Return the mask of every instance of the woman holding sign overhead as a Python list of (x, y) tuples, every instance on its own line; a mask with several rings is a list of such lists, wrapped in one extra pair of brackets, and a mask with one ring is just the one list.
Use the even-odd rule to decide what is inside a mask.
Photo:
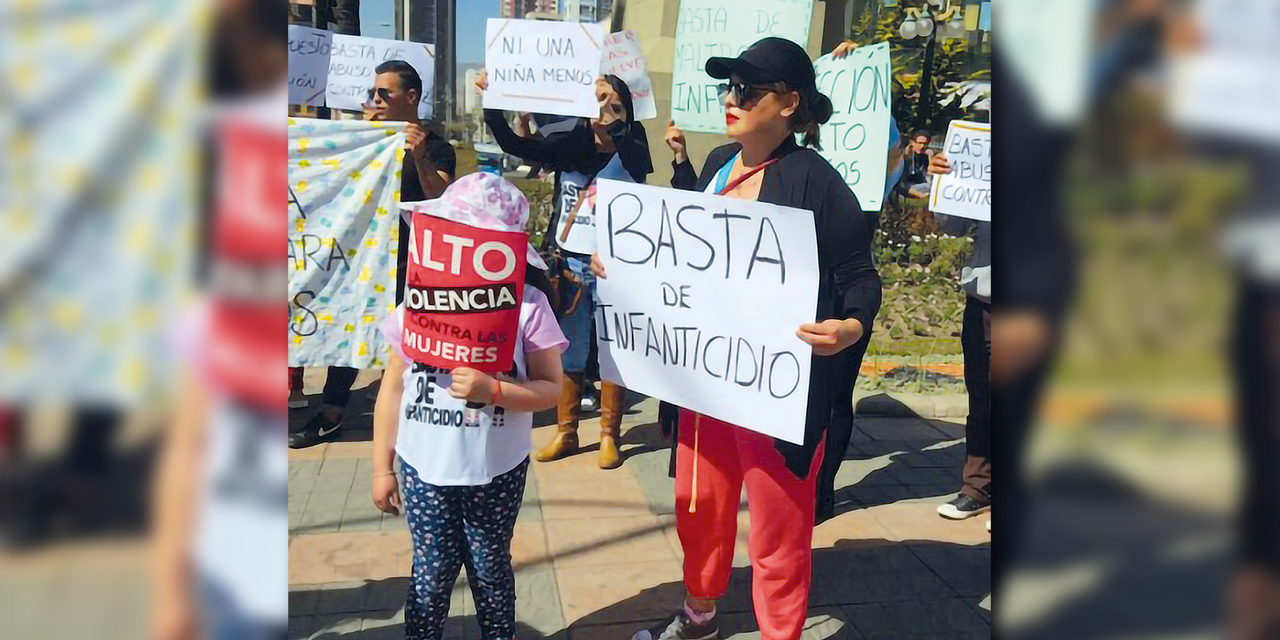
[(677, 527), (684, 553), (685, 605), (667, 623), (635, 634), (634, 640), (708, 640), (719, 636), (715, 601), (725, 593), (730, 577), (741, 492), (745, 484), (750, 511), (754, 606), (763, 640), (797, 640), (803, 631), (808, 602), (816, 487), (823, 448), (836, 404), (849, 398), (844, 390), (851, 385), (881, 300), (880, 281), (871, 257), (870, 238), (858, 201), (834, 168), (810, 147), (818, 147), (819, 126), (831, 117), (832, 102), (816, 89), (813, 65), (801, 47), (781, 38), (765, 38), (734, 58), (710, 58), (705, 68), (712, 77), (729, 80), (721, 85), (728, 135), (735, 141), (712, 151), (699, 177), (688, 159), (682, 133), (671, 123), (666, 140), (676, 154), (672, 186), (813, 211), (821, 276), (814, 322), (797, 327), (796, 336), (813, 347), (813, 359), (803, 446), (786, 443), (689, 410), (681, 410), (677, 451), (676, 499)]
[[(499, 145), (506, 152), (556, 171), (556, 215), (549, 230), (566, 261), (569, 273), (552, 275), (575, 282), (560, 285), (560, 325), (571, 343), (563, 358), (565, 374), (564, 388), (558, 404), (558, 431), (554, 440), (534, 456), (542, 463), (572, 455), (578, 448), (580, 401), (591, 348), (595, 287), (589, 259), (595, 248), (594, 206), (591, 200), (597, 178), (642, 183), (653, 170), (643, 129), (636, 119), (630, 91), (625, 82), (611, 74), (598, 79), (595, 91), (600, 104), (600, 116), (571, 131), (549, 139), (522, 138), (513, 132), (503, 111), (486, 110), (486, 121)], [(601, 441), (598, 466), (607, 470), (619, 467), (622, 461), (618, 446), (626, 389), (612, 383), (601, 382)], [(476, 83), (483, 90), (488, 87), (484, 75)]]

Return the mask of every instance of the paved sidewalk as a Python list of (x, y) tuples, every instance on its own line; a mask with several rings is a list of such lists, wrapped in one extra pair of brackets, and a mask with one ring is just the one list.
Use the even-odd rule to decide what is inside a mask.
[[(814, 572), (808, 638), (947, 638), (989, 638), (990, 614), (978, 605), (989, 593), (990, 539), (983, 517), (957, 523), (939, 519), (934, 508), (954, 491), (963, 459), (963, 428), (961, 424), (916, 418), (861, 418), (838, 481), (841, 516), (815, 530)], [(668, 455), (656, 424), (656, 401), (648, 400), (635, 406), (624, 422), (625, 466), (612, 472), (597, 469), (598, 420), (583, 421), (584, 453), (553, 464), (533, 464), (513, 546), (517, 574), (519, 639), (627, 640), (635, 630), (667, 616), (682, 601), (681, 554), (675, 531)], [(403, 604), (412, 553), (404, 519), (382, 516), (369, 501), (370, 402), (359, 389), (355, 391), (342, 441), (290, 453), (290, 639), (363, 640), (403, 637)], [(750, 570), (746, 554), (747, 516), (744, 503), (733, 579), (721, 606), (724, 637), (758, 637), (750, 603)], [(457, 586), (445, 637), (449, 640), (481, 640), (471, 597), (462, 578)], [(535, 428), (535, 447), (548, 442), (555, 427)], [(295, 411), (294, 421), (305, 420), (308, 410)]]

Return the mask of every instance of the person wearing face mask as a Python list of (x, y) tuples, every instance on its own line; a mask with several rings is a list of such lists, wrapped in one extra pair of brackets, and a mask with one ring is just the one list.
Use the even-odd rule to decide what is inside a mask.
[[(600, 105), (600, 114), (570, 131), (547, 139), (523, 138), (513, 132), (503, 111), (485, 110), (485, 120), (502, 151), (556, 171), (556, 210), (547, 233), (565, 260), (567, 269), (554, 272), (552, 278), (560, 277), (558, 308), (559, 323), (571, 344), (563, 355), (564, 387), (557, 408), (557, 433), (553, 441), (534, 455), (539, 462), (549, 462), (569, 456), (578, 450), (578, 428), (583, 388), (592, 342), (595, 288), (590, 256), (595, 250), (594, 205), (595, 182), (600, 178), (642, 183), (653, 170), (643, 129), (636, 119), (630, 91), (623, 79), (607, 74), (596, 81), (596, 95)], [(614, 469), (622, 464), (619, 442), (626, 390), (617, 384), (601, 382), (601, 441), (598, 465), (604, 469)], [(487, 89), (487, 76), (483, 72), (475, 84), (483, 91)]]
[[(811, 549), (819, 468), (836, 404), (848, 401), (847, 389), (858, 369), (858, 353), (865, 349), (881, 299), (881, 284), (871, 256), (870, 235), (858, 201), (835, 169), (812, 148), (819, 145), (819, 126), (833, 114), (830, 99), (817, 90), (812, 63), (801, 46), (781, 38), (763, 38), (736, 58), (709, 58), (705, 68), (711, 77), (730, 80), (721, 86), (728, 135), (734, 142), (711, 151), (699, 176), (688, 158), (683, 133), (671, 123), (665, 140), (675, 153), (673, 187), (787, 206), (813, 213), (820, 275), (815, 321), (798, 326), (796, 336), (813, 347), (813, 354), (804, 445), (789, 444), (686, 409), (680, 410), (675, 491), (677, 527), (684, 555), (685, 603), (672, 618), (655, 627), (637, 632), (632, 640), (710, 640), (720, 637), (715, 602), (725, 593), (732, 570), (740, 497), (745, 484), (750, 509), (753, 606), (763, 640), (798, 640), (805, 627), (812, 562)], [(606, 276), (597, 260), (593, 265), (598, 276)]]

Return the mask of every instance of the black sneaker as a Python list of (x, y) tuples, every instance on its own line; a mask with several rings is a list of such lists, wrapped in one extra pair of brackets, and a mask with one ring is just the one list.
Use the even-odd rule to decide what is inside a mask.
[(719, 634), (717, 617), (714, 613), (710, 619), (700, 625), (695, 625), (682, 607), (670, 622), (664, 623), (652, 628), (639, 631), (632, 636), (632, 640), (718, 640)]
[(341, 426), (341, 421), (332, 421), (325, 416), (323, 411), (319, 411), (311, 417), (303, 429), (289, 434), (289, 447), (293, 449), (300, 449), (310, 447), (322, 443), (336, 440), (340, 434)]
[(953, 520), (962, 520), (990, 511), (990, 501), (980, 501), (966, 495), (960, 495), (950, 501), (939, 506), (937, 510), (939, 515), (945, 518)]

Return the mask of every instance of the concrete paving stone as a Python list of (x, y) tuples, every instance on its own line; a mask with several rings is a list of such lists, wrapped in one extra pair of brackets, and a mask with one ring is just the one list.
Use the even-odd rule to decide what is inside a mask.
[(291, 616), (288, 621), (287, 636), (289, 640), (299, 640), (303, 638), (308, 638), (316, 628), (316, 616)]
[(363, 620), (357, 613), (350, 615), (320, 615), (314, 617), (314, 631), (306, 638), (315, 639), (324, 638), (328, 640), (332, 638), (355, 634), (360, 631)]
[(862, 546), (856, 545), (836, 546), (832, 551), (815, 553), (815, 563), (811, 592), (811, 602), (814, 606), (877, 603), (904, 601), (933, 602), (956, 598), (957, 594), (907, 548), (902, 546), (870, 545)]
[(408, 589), (408, 578), (392, 578), (384, 580), (370, 582), (365, 591), (364, 611), (371, 612), (384, 612), (400, 610), (405, 606)]
[(516, 575), (517, 607), (517, 620), (531, 627), (544, 636), (553, 634), (565, 628), (562, 605), (557, 586), (554, 572), (549, 565), (519, 570)]
[(405, 632), (401, 623), (400, 625), (384, 627), (378, 627), (362, 630), (358, 635), (359, 640), (403, 640), (405, 637)]
[(962, 521), (954, 521), (946, 520), (937, 515), (936, 506), (932, 504), (899, 503), (882, 505), (869, 508), (870, 513), (889, 531), (893, 540), (928, 540), (966, 544), (983, 544), (991, 542), (991, 534), (985, 528), (986, 517), (977, 517)]
[(953, 491), (957, 489), (962, 482), (960, 470), (955, 470), (935, 468), (914, 468), (901, 474), (906, 486), (927, 485), (953, 486)]
[(307, 504), (307, 512), (337, 510), (340, 514), (342, 509), (345, 505), (349, 495), (349, 489), (344, 489), (340, 490), (335, 490), (315, 491), (309, 497)]
[(310, 512), (304, 513), (295, 530), (299, 534), (337, 533), (341, 523), (341, 511), (331, 513), (323, 512)]
[(358, 463), (358, 459), (336, 458), (325, 458), (321, 464), (320, 475), (345, 475), (354, 476)]
[(328, 443), (324, 443), (301, 449), (290, 449), (288, 455), (289, 461), (301, 461), (305, 460), (318, 461), (322, 461), (327, 450)]
[(991, 549), (989, 545), (979, 545), (970, 547), (917, 545), (912, 548), (913, 553), (955, 591), (960, 595), (969, 598), (986, 596), (991, 590)]
[[(340, 459), (369, 460), (372, 455), (372, 441), (341, 441), (328, 443), (328, 447), (324, 457), (325, 461), (331, 461)], [(351, 437), (348, 429), (344, 427), (344, 435)]]
[(570, 640), (626, 640), (639, 630), (653, 627), (665, 621), (660, 619), (613, 624), (569, 627), (568, 633)]
[(338, 530), (340, 533), (382, 531), (382, 522), (381, 513), (375, 511), (374, 513), (354, 512), (345, 512), (342, 517)]
[(539, 498), (543, 520), (548, 522), (559, 520), (595, 520), (648, 512), (648, 502), (635, 479), (628, 474), (621, 476), (600, 479), (590, 485), (573, 482), (540, 482), (539, 487)]
[(599, 519), (590, 521), (568, 520), (544, 522), (549, 550), (557, 570), (568, 567), (607, 566), (623, 561), (635, 561), (641, 559), (674, 561), (676, 556), (664, 537), (662, 524), (652, 515)]
[(407, 519), (403, 515), (395, 516), (385, 513), (381, 515), (379, 530), (383, 532), (399, 532), (408, 533)]
[(322, 585), (316, 606), (317, 615), (325, 615), (351, 613), (358, 613), (365, 610), (366, 586), (363, 581), (351, 581), (353, 582), (331, 583)]
[(551, 556), (548, 549), (545, 531), (540, 523), (521, 523), (517, 522), (512, 541), (512, 563), (517, 570), (525, 568), (549, 568), (551, 563)]
[(934, 427), (927, 421), (916, 419), (887, 419), (865, 418), (854, 421), (856, 428), (862, 433), (875, 440), (884, 441), (902, 441), (916, 444), (923, 442), (930, 444), (940, 440), (945, 439), (946, 435)]
[(890, 532), (866, 510), (853, 510), (839, 515), (814, 529), (812, 547), (818, 549), (834, 547), (845, 541), (884, 540), (890, 538)]
[(867, 607), (845, 607), (853, 617), (852, 623), (868, 638), (909, 638), (926, 637), (949, 638), (981, 638), (990, 636), (990, 625), (975, 614), (969, 604), (962, 598), (931, 603), (905, 602), (878, 604)]
[(562, 601), (565, 620), (571, 624), (581, 621), (587, 624), (609, 624), (660, 619), (669, 615), (683, 602), (682, 576), (679, 564), (674, 560), (651, 560), (637, 563), (615, 563), (605, 572), (596, 567), (556, 567), (557, 584)]
[(288, 599), (289, 615), (292, 617), (314, 615), (317, 611), (317, 605), (319, 600), (320, 592), (318, 587), (307, 586), (305, 590), (294, 590), (291, 585)]
[(289, 583), (326, 583), (366, 579), (375, 580), (407, 576), (410, 568), (412, 551), (408, 532), (381, 532), (336, 533), (329, 535), (298, 535), (291, 540), (289, 546)]

